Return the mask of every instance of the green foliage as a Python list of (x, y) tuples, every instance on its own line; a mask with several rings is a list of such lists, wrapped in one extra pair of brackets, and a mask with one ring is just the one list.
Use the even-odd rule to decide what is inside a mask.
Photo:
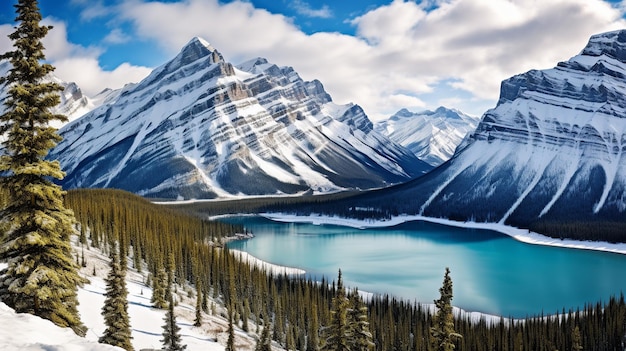
[(332, 301), (332, 306), (330, 322), (329, 326), (324, 329), (325, 338), (323, 341), (322, 350), (342, 351), (346, 351), (350, 350), (350, 346), (349, 342), (352, 337), (349, 323), (348, 322), (348, 315), (349, 301), (346, 295), (342, 280), (341, 269), (339, 271), (337, 286), (335, 296)]
[[(173, 252), (175, 279), (180, 282), (194, 282), (199, 278), (204, 292), (228, 307), (232, 296), (235, 303), (233, 313), (248, 301), (250, 310), (250, 319), (264, 325), (263, 332), (271, 333), (274, 328), (269, 324), (273, 320), (280, 321), (282, 330), (292, 334), (294, 346), (297, 350), (319, 350), (318, 332), (323, 325), (323, 340), (328, 336), (336, 288), (330, 288), (325, 276), (316, 281), (300, 276), (274, 275), (245, 261), (241, 261), (229, 250), (219, 247), (220, 237), (243, 232), (243, 228), (199, 219), (174, 210), (169, 206), (158, 206), (129, 193), (113, 190), (81, 190), (67, 192), (67, 206), (73, 209), (80, 222), (86, 226), (90, 243), (103, 245), (114, 232), (129, 237), (123, 241), (135, 251), (135, 245), (141, 245), (141, 261), (154, 277), (157, 267), (164, 267), (169, 252)], [(458, 350), (492, 351), (535, 350), (571, 350), (574, 343), (574, 327), (579, 326), (583, 350), (620, 350), (626, 323), (626, 304), (621, 296), (604, 303), (589, 304), (582, 311), (554, 311), (563, 317), (532, 316), (521, 322), (503, 319), (499, 322), (491, 323), (453, 316), (454, 330), (464, 337), (455, 341)], [(369, 328), (376, 351), (399, 350), (428, 350), (431, 346), (431, 327), (435, 325), (433, 315), (419, 304), (396, 299), (389, 296), (372, 296), (366, 303)], [(348, 310), (353, 309), (352, 296), (348, 296)], [(216, 302), (210, 302), (212, 313), (216, 313)]]
[(172, 287), (167, 285), (167, 277), (165, 271), (161, 268), (157, 268), (156, 274), (153, 279), (152, 283), (153, 283), (152, 287), (153, 291), (151, 301), (154, 307), (159, 309), (163, 309), (168, 306), (167, 301), (173, 296), (168, 296), (168, 292)]
[(196, 298), (195, 315), (194, 326), (198, 327), (202, 325), (202, 312), (203, 310), (202, 305), (203, 299), (203, 295), (199, 278), (196, 278)]
[(257, 342), (255, 349), (255, 351), (271, 351), (271, 342), (270, 335), (271, 325), (264, 325), (263, 330), (260, 338)]
[(228, 336), (227, 343), (225, 349), (225, 351), (234, 351), (236, 350), (235, 345), (235, 338), (233, 321), (235, 317), (234, 316), (234, 311), (231, 309), (229, 309), (228, 314)]
[(131, 332), (130, 319), (128, 313), (128, 303), (127, 299), (128, 291), (126, 287), (126, 271), (119, 263), (119, 254), (114, 249), (110, 262), (110, 270), (106, 280), (106, 296), (102, 312), (106, 327), (105, 331), (98, 341), (101, 343), (117, 346), (129, 351), (133, 350), (131, 342), (132, 337)]
[(180, 351), (185, 350), (187, 346), (182, 344), (180, 333), (180, 327), (177, 325), (174, 310), (174, 301), (173, 296), (171, 293), (168, 305), (168, 310), (164, 319), (165, 323), (163, 326), (163, 338), (161, 341), (163, 344), (163, 350), (172, 351)]
[(453, 297), (453, 292), (452, 281), (449, 275), (450, 271), (448, 267), (446, 268), (442, 287), (439, 289), (440, 293), (440, 298), (434, 301), (437, 311), (434, 317), (433, 322), (434, 326), (431, 328), (432, 344), (432, 350), (441, 351), (452, 351), (455, 347), (454, 341), (461, 338), (461, 335), (455, 332), (454, 327), (454, 321), (451, 301)]
[(16, 50), (0, 55), (0, 59), (8, 59), (13, 68), (0, 82), (9, 84), (8, 97), (5, 101), (6, 112), (0, 116), (0, 134), (6, 138), (3, 142), (5, 154), (0, 157), (0, 172), (6, 175), (0, 178), (0, 188), (4, 191), (0, 228), (0, 261), (8, 262), (8, 267), (0, 272), (0, 299), (19, 313), (31, 313), (47, 319), (60, 326), (72, 328), (78, 335), (84, 335), (85, 331), (77, 310), (77, 288), (85, 282), (77, 273), (78, 267), (73, 259), (69, 240), (74, 231), (75, 220), (72, 212), (64, 207), (63, 201), (64, 191), (50, 179), (61, 179), (64, 175), (58, 161), (45, 160), (46, 155), (61, 139), (54, 128), (48, 125), (53, 120), (66, 121), (66, 116), (51, 113), (50, 109), (59, 103), (59, 92), (63, 88), (55, 83), (45, 83), (43, 78), (54, 69), (50, 64), (40, 64), (45, 58), (41, 41), (52, 27), (40, 25), (41, 15), (36, 0), (20, 0), (15, 6), (17, 14), (16, 20), (19, 24), (10, 36)]
[(375, 346), (372, 340), (372, 334), (369, 329), (369, 323), (368, 310), (360, 297), (357, 289), (354, 289), (351, 294), (349, 299), (350, 301), (350, 307), (348, 311), (348, 316), (350, 331), (350, 338), (349, 343), (351, 347), (351, 350), (356, 350), (363, 351), (372, 350)]

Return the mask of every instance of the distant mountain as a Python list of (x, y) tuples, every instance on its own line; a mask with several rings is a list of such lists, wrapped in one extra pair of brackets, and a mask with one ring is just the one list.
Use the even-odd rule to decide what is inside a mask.
[(374, 131), (372, 124), (358, 105), (335, 105), (319, 81), (304, 82), (291, 67), (279, 67), (262, 58), (251, 60), (236, 67), (225, 61), (219, 52), (202, 39), (194, 37), (173, 60), (156, 69), (139, 84), (125, 87), (114, 102), (101, 106), (62, 128), (60, 132), (64, 139), (53, 151), (49, 157), (59, 159), (67, 174), (62, 184), (67, 188), (88, 187), (121, 188), (147, 197), (178, 198), (209, 198), (239, 195), (292, 194), (303, 192), (325, 192), (348, 188), (374, 188), (406, 181), (422, 174), (432, 167), (420, 161), (408, 150)]
[(417, 157), (433, 166), (437, 166), (448, 160), (454, 153), (456, 148), (467, 134), (474, 131), (480, 119), (465, 114), (460, 111), (439, 106), (435, 111), (428, 110), (416, 113), (403, 109), (399, 111), (388, 119), (376, 123), (375, 130), (412, 151)]
[(593, 36), (580, 54), (550, 69), (529, 71), (503, 81), (497, 106), (484, 114), (475, 132), (470, 135), (449, 161), (425, 176), (405, 184), (371, 193), (359, 199), (359, 208), (378, 208), (388, 213), (407, 213), (454, 219), (496, 222), (524, 226), (540, 221), (590, 221), (601, 220), (625, 222), (626, 216), (626, 31), (616, 31)]
[[(76, 119), (94, 108), (104, 101), (102, 98), (92, 99), (84, 95), (80, 88), (73, 82), (68, 83), (61, 80), (53, 74), (48, 75), (48, 80), (57, 83), (65, 88), (60, 94), (60, 104), (53, 109), (53, 113), (59, 113), (67, 116), (70, 121)], [(0, 113), (4, 113), (5, 109), (4, 102), (7, 96), (8, 89), (6, 84), (0, 86)], [(3, 59), (0, 63), (0, 77), (6, 77), (11, 67), (10, 62)], [(65, 124), (55, 121), (51, 124), (58, 129)]]

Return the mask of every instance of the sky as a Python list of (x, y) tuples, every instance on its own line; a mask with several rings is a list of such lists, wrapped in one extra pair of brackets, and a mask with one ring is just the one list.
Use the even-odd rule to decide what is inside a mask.
[[(478, 116), (496, 105), (501, 81), (532, 69), (547, 69), (579, 53), (593, 34), (626, 28), (626, 1), (592, 0), (362, 0), (356, 1), (298, 0), (39, 0), (44, 23), (55, 26), (44, 40), (46, 58), (56, 67), (55, 74), (62, 80), (77, 83), (87, 95), (93, 96), (105, 88), (119, 88), (127, 83), (140, 81), (153, 69), (173, 58), (189, 40), (196, 36), (205, 39), (224, 56), (225, 60), (235, 65), (256, 57), (263, 57), (280, 66), (292, 66), (304, 80), (319, 79), (336, 103), (357, 103), (375, 121), (387, 118), (403, 107), (415, 112), (445, 106)], [(0, 3), (0, 52), (11, 50), (13, 45), (7, 37), (14, 29), (15, 9), (11, 6), (18, 0), (5, 0)]]

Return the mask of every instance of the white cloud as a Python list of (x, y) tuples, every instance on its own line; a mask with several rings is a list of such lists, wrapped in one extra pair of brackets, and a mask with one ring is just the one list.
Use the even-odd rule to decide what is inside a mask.
[[(115, 13), (114, 22), (129, 21), (135, 32), (129, 35), (151, 41), (163, 49), (166, 58), (172, 57), (194, 36), (204, 37), (223, 54), (227, 60), (235, 64), (257, 56), (262, 56), (279, 65), (292, 65), (305, 80), (319, 79), (337, 103), (355, 102), (362, 106), (372, 119), (385, 118), (403, 107), (434, 108), (441, 102), (449, 103), (469, 113), (480, 115), (486, 106), (492, 107), (498, 97), (500, 82), (513, 75), (532, 69), (548, 68), (580, 52), (591, 34), (626, 27), (622, 18), (624, 6), (613, 6), (601, 0), (431, 0), (420, 2), (397, 0), (368, 12), (350, 22), (355, 26), (357, 36), (320, 32), (308, 36), (297, 28), (290, 18), (255, 8), (249, 1), (188, 0), (177, 2), (126, 0), (115, 7), (105, 8), (102, 1), (96, 1), (92, 12), (83, 12), (82, 19), (87, 20)], [(78, 46), (68, 41), (64, 23), (47, 19), (55, 27), (45, 39), (46, 55), (57, 67), (56, 75), (65, 80), (75, 81), (90, 95), (106, 87), (117, 88), (130, 81), (138, 81), (148, 73), (148, 68), (124, 64), (111, 71), (104, 71), (97, 63), (103, 48)], [(0, 52), (11, 48), (5, 34), (14, 31), (11, 25), (0, 25)], [(110, 43), (127, 40), (129, 34), (114, 29), (107, 37)], [(76, 4), (85, 4), (84, 0), (71, 0)], [(472, 94), (459, 94), (459, 88)]]
[(14, 29), (12, 25), (4, 24), (5, 25), (0, 25), (0, 53), (4, 53), (13, 50), (13, 45), (11, 41), (8, 37), (8, 35), (12, 33)]
[(295, 10), (299, 14), (307, 17), (318, 18), (329, 18), (333, 17), (332, 11), (330, 9), (327, 5), (323, 5), (320, 9), (313, 9), (310, 4), (304, 1), (300, 0), (293, 0), (289, 2), (289, 6)]
[[(471, 92), (473, 102), (497, 101), (500, 81), (533, 68), (547, 68), (578, 53), (592, 34), (623, 27), (625, 23), (619, 10), (600, 0), (557, 0), (547, 1), (525, 0), (508, 1), (478, 0), (430, 1), (426, 7), (411, 1), (396, 0), (352, 20), (357, 32), (357, 37), (333, 33), (304, 34), (285, 17), (254, 8), (251, 3), (238, 1), (222, 4), (214, 0), (189, 0), (179, 3), (142, 2), (132, 1), (125, 4), (122, 16), (131, 21), (142, 38), (154, 40), (173, 56), (192, 36), (200, 36), (208, 40), (234, 64), (256, 56), (263, 56), (280, 65), (291, 65), (306, 79), (319, 79), (338, 103), (353, 102), (360, 104), (374, 120), (390, 115), (407, 103), (434, 104), (441, 100), (423, 101), (419, 94), (429, 92), (438, 82), (454, 79), (453, 87)], [(437, 8), (429, 12), (424, 10), (430, 6)], [(478, 115), (483, 111), (467, 111)], [(465, 106), (473, 106), (468, 100)]]
[(120, 44), (125, 43), (131, 41), (132, 38), (121, 30), (122, 29), (116, 28), (115, 27), (103, 40), (103, 42), (111, 44)]
[[(67, 38), (67, 32), (65, 23), (51, 18), (45, 18), (41, 23), (45, 25), (52, 25), (53, 27), (42, 41), (45, 48), (46, 59), (50, 61), (56, 68), (54, 74), (61, 79), (68, 82), (76, 82), (86, 94), (92, 96), (107, 88), (120, 88), (127, 83), (139, 81), (149, 74), (151, 68), (135, 66), (125, 63), (110, 71), (106, 71), (101, 68), (98, 61), (98, 56), (102, 53), (102, 49), (97, 47), (85, 47), (71, 43)], [(0, 25), (0, 53), (14, 50), (13, 43), (6, 37), (15, 30), (12, 25)]]
[(133, 66), (127, 63), (121, 64), (112, 71), (105, 71), (100, 67), (97, 59), (93, 57), (69, 57), (53, 62), (56, 68), (55, 75), (65, 81), (72, 82), (76, 82), (88, 96), (94, 96), (105, 88), (122, 88), (126, 83), (137, 82), (144, 78), (150, 73), (151, 69), (144, 67)]

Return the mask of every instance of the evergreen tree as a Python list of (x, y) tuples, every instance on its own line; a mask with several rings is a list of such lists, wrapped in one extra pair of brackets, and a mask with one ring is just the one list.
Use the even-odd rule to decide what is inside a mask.
[(325, 335), (321, 349), (331, 351), (346, 351), (350, 350), (349, 345), (349, 341), (351, 337), (347, 318), (347, 314), (349, 306), (349, 301), (347, 297), (343, 286), (341, 270), (339, 270), (338, 281), (335, 295), (332, 301), (332, 307), (330, 319), (330, 325), (324, 329)]
[(70, 327), (80, 336), (86, 332), (78, 314), (77, 288), (85, 281), (78, 275), (78, 268), (72, 257), (70, 237), (74, 230), (75, 219), (72, 211), (65, 208), (63, 201), (65, 192), (51, 181), (55, 178), (60, 180), (64, 175), (58, 161), (45, 160), (48, 152), (62, 139), (48, 123), (55, 120), (66, 121), (66, 116), (51, 113), (50, 109), (60, 102), (59, 93), (63, 88), (58, 84), (44, 82), (44, 77), (55, 69), (50, 64), (39, 64), (45, 57), (41, 41), (52, 27), (39, 25), (42, 17), (36, 0), (19, 0), (16, 9), (18, 25), (10, 36), (16, 50), (0, 55), (0, 59), (8, 59), (13, 68), (9, 71), (8, 76), (0, 79), (0, 83), (7, 83), (9, 87), (8, 96), (5, 102), (6, 112), (0, 116), (0, 135), (5, 137), (3, 144), (5, 154), (0, 157), (0, 187), (6, 191), (7, 201), (0, 214), (1, 227), (7, 228), (0, 244), (0, 261), (8, 262), (8, 267), (0, 271), (0, 299), (19, 313), (29, 313), (37, 315), (63, 327)]
[(161, 267), (157, 267), (156, 272), (154, 276), (152, 281), (152, 285), (153, 291), (151, 301), (156, 309), (157, 308), (162, 309), (167, 307), (167, 302), (166, 298), (167, 292), (171, 288), (166, 286), (166, 279), (167, 279), (165, 271)]
[(578, 326), (575, 326), (573, 330), (572, 331), (572, 346), (571, 350), (574, 351), (579, 351), (583, 350), (582, 341), (580, 330)]
[(311, 307), (311, 319), (309, 325), (309, 329), (307, 335), (307, 351), (315, 351), (319, 350), (319, 322), (317, 310), (317, 305), (313, 304)]
[(235, 276), (234, 271), (234, 266), (229, 264), (228, 271), (228, 294), (226, 303), (228, 311), (228, 337), (226, 346), (225, 351), (235, 351), (235, 347), (234, 342), (235, 342), (234, 327), (233, 323), (235, 318), (236, 298)]
[(182, 345), (181, 337), (179, 333), (181, 328), (177, 325), (174, 310), (174, 303), (173, 294), (170, 294), (169, 304), (168, 310), (164, 319), (165, 323), (163, 326), (163, 339), (160, 341), (163, 342), (163, 350), (170, 351), (181, 351), (186, 349), (186, 345)]
[(271, 342), (270, 335), (271, 325), (264, 325), (263, 330), (260, 338), (257, 342), (255, 349), (255, 351), (271, 351)]
[(372, 350), (375, 346), (372, 340), (372, 335), (369, 329), (369, 323), (368, 319), (367, 308), (360, 297), (356, 288), (352, 293), (350, 299), (350, 308), (348, 311), (348, 317), (350, 332), (350, 349), (354, 351), (363, 351)]
[(105, 323), (107, 327), (98, 342), (120, 347), (126, 350), (134, 350), (130, 341), (132, 339), (128, 309), (127, 297), (128, 293), (125, 280), (125, 271), (120, 265), (119, 260), (119, 256), (116, 250), (113, 251), (110, 263), (110, 272), (105, 280), (106, 284), (106, 297), (102, 311)]
[(202, 297), (203, 295), (201, 287), (199, 278), (196, 278), (196, 300), (195, 315), (194, 326), (198, 327), (202, 325), (202, 301), (203, 301)]
[(227, 344), (225, 348), (225, 351), (235, 351), (235, 338), (233, 321), (234, 319), (234, 312), (232, 308), (229, 308), (228, 313), (228, 335)]
[(433, 351), (452, 351), (455, 347), (454, 340), (461, 338), (461, 335), (455, 332), (451, 301), (453, 297), (453, 290), (452, 281), (449, 275), (450, 271), (448, 267), (446, 268), (442, 287), (439, 289), (440, 293), (440, 298), (434, 301), (437, 311), (433, 319), (434, 326), (431, 329), (431, 338)]

